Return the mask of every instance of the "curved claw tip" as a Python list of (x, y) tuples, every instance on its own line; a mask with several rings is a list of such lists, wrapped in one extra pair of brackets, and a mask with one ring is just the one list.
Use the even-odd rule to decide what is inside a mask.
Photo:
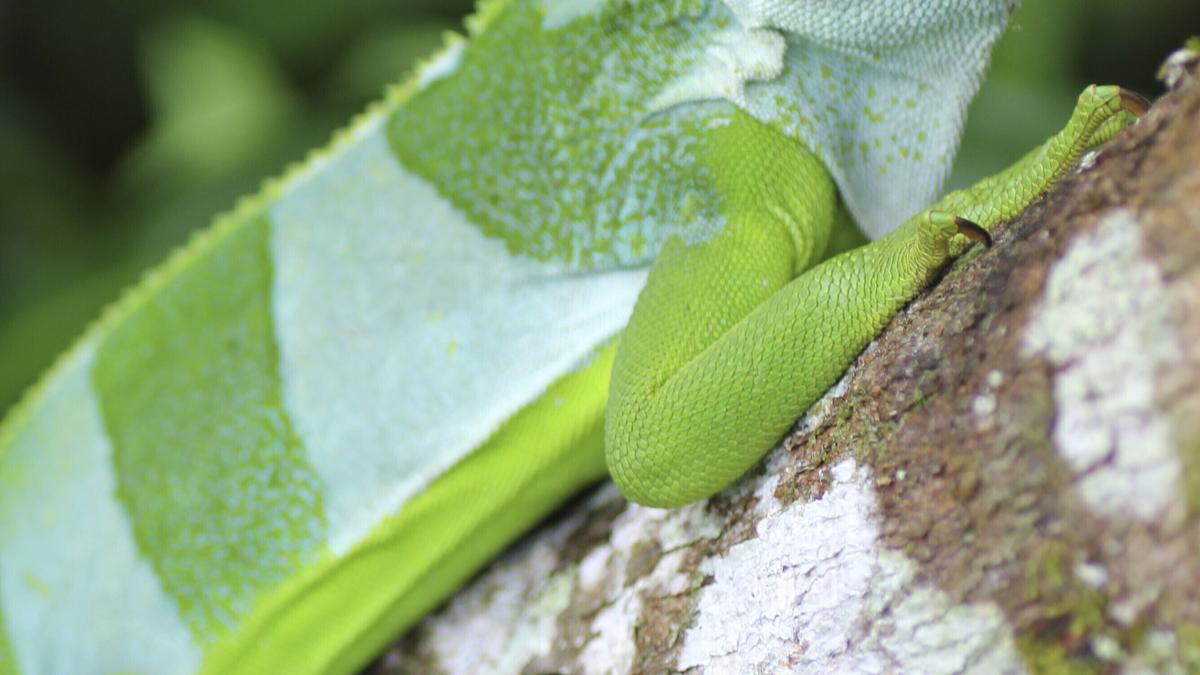
[(967, 219), (955, 216), (954, 220), (959, 233), (974, 241), (978, 241), (983, 242), (985, 246), (990, 248), (993, 244), (992, 238), (989, 232), (976, 223)]
[(1151, 102), (1141, 95), (1135, 92), (1124, 88), (1120, 88), (1119, 93), (1122, 109), (1123, 109), (1138, 117), (1146, 113), (1151, 106)]

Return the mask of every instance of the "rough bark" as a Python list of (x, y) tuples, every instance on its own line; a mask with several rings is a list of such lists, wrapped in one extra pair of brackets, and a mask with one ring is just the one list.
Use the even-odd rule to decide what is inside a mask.
[(518, 546), (391, 651), (376, 667), (381, 672), (716, 672), (1200, 672), (1200, 348), (1200, 86), (1186, 82), (1044, 199), (999, 232), (994, 248), (971, 252), (903, 312), (754, 474), (709, 502), (670, 512), (628, 505), (610, 485), (600, 489)]

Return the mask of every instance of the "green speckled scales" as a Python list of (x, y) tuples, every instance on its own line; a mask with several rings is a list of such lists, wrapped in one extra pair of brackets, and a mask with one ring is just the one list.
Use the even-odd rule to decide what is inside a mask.
[[(588, 448), (569, 478), (560, 463), (523, 474), (521, 480), (562, 482), (563, 490), (601, 474), (594, 458), (614, 340), (628, 319), (652, 261), (668, 239), (700, 243), (720, 234), (727, 222), (703, 144), (738, 108), (812, 149), (823, 161), (864, 231), (878, 236), (930, 202), (946, 170), (988, 52), (1015, 2), (848, 2), (583, 0), (546, 2), (487, 1), (473, 20), (471, 40), (456, 40), (325, 149), (216, 224), (107, 311), (0, 427), (0, 673), (178, 673), (225, 669), (242, 650), (281, 651), (273, 635), (313, 636), (311, 669), (350, 670), (479, 565), (562, 495), (547, 490), (493, 542), (458, 554), (404, 539), (438, 518), (492, 518), (469, 508), (479, 487), (463, 478), (463, 466), (502, 460), (480, 448), (518, 448), (546, 427), (538, 416), (560, 420), (562, 449)], [(303, 597), (337, 587), (341, 610), (394, 600), (418, 583), (384, 588), (364, 578), (342, 587), (330, 581), (390, 541), (406, 541), (391, 570), (440, 564), (454, 572), (408, 614), (370, 606), (343, 636)], [(504, 465), (485, 474), (508, 480)]]

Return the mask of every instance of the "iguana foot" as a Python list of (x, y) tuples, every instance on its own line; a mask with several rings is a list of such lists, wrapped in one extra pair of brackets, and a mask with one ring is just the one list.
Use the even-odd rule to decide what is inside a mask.
[[(1106, 87), (1093, 87), (1098, 90), (1106, 90), (1102, 92), (1098, 91), (1097, 95), (1102, 96), (1115, 97), (1120, 110), (1113, 114), (1100, 124), (1087, 140), (1088, 148), (1095, 148), (1112, 139), (1122, 130), (1147, 111), (1151, 104), (1149, 100), (1137, 93), (1130, 90), (1114, 86)], [(1113, 104), (1110, 98), (1108, 105)], [(1107, 90), (1115, 90), (1115, 93)]]
[[(1004, 171), (982, 180), (969, 188), (950, 192), (930, 209), (955, 214), (976, 224), (989, 232), (998, 224), (1014, 217), (1043, 195), (1054, 183), (1074, 169), (1086, 152), (1110, 140), (1149, 108), (1149, 102), (1138, 94), (1114, 85), (1097, 86), (1093, 85), (1083, 91), (1070, 118), (1064, 128)], [(964, 232), (951, 246), (952, 257), (963, 252), (975, 238)]]

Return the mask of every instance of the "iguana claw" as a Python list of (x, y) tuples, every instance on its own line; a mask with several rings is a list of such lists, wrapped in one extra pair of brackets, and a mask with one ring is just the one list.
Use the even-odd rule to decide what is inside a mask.
[(1121, 108), (1135, 116), (1139, 117), (1146, 113), (1151, 105), (1150, 101), (1141, 95), (1131, 90), (1120, 88), (1119, 92)]
[(991, 247), (993, 243), (992, 237), (988, 231), (978, 224), (965, 218), (955, 216), (954, 220), (959, 233), (974, 241), (978, 241), (983, 242), (986, 247)]

